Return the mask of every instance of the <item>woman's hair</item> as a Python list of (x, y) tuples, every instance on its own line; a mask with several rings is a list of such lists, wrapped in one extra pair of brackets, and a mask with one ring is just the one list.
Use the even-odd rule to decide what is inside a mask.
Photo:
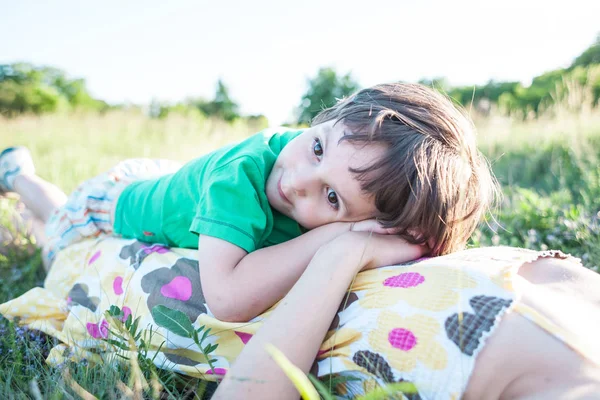
[(384, 227), (398, 229), (398, 234), (413, 243), (427, 243), (431, 245), (431, 255), (440, 255), (459, 250), (463, 247), (496, 198), (498, 187), (486, 160), (476, 148), (475, 129), (470, 118), (448, 98), (436, 91), (419, 84), (392, 83), (379, 85), (360, 91), (318, 114), (311, 123), (315, 125), (333, 120), (337, 123), (343, 123), (352, 133), (344, 136), (339, 140), (367, 145), (373, 143), (383, 144), (386, 149), (382, 158), (362, 169), (349, 169), (357, 174), (363, 191), (374, 196), (375, 205), (379, 212), (378, 219)]

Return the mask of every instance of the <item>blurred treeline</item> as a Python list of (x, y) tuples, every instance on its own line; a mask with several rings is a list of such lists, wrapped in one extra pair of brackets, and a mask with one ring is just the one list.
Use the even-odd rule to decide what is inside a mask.
[[(569, 67), (552, 70), (534, 78), (529, 86), (524, 86), (519, 82), (504, 82), (490, 81), (484, 85), (453, 87), (443, 78), (423, 79), (419, 82), (445, 92), (456, 101), (486, 115), (492, 110), (508, 116), (525, 119), (538, 116), (556, 104), (570, 104), (575, 108), (597, 106), (600, 99), (600, 33), (594, 43), (573, 61)], [(38, 114), (77, 111), (105, 112), (112, 109), (131, 108), (141, 108), (135, 105), (109, 104), (90, 95), (83, 79), (72, 79), (62, 70), (45, 66), (36, 66), (26, 63), (0, 64), (0, 114), (9, 117), (25, 114)], [(331, 106), (339, 99), (361, 88), (349, 73), (340, 77), (332, 68), (321, 68), (315, 77), (308, 80), (307, 89), (295, 111), (295, 120), (289, 123), (309, 124), (313, 117), (324, 108)], [(231, 98), (224, 81), (218, 80), (214, 97), (211, 101), (203, 98), (189, 98), (174, 104), (153, 100), (146, 112), (152, 117), (164, 118), (173, 113), (186, 115), (195, 114), (221, 119), (230, 122), (240, 118), (268, 123), (263, 115), (240, 116), (238, 104)]]
[[(73, 111), (94, 112), (104, 112), (117, 109), (141, 109), (139, 105), (129, 104), (109, 104), (102, 100), (93, 98), (88, 90), (84, 79), (71, 79), (66, 72), (56, 68), (45, 66), (35, 66), (29, 63), (14, 63), (12, 64), (0, 64), (0, 114), (10, 118), (24, 114), (35, 114), (60, 113)], [(215, 117), (229, 122), (242, 117), (238, 111), (238, 105), (230, 98), (228, 89), (220, 79), (217, 83), (214, 98), (210, 100), (199, 98), (190, 98), (175, 104), (170, 104), (153, 100), (146, 111), (151, 117), (164, 118), (173, 113), (188, 115), (195, 113), (210, 117)], [(262, 115), (244, 117), (251, 120), (264, 118)]]
[[(445, 91), (454, 99), (463, 105), (472, 104), (481, 112), (488, 113), (494, 105), (502, 114), (518, 117), (538, 116), (558, 103), (579, 107), (593, 107), (598, 105), (600, 97), (600, 33), (593, 44), (581, 54), (575, 58), (569, 67), (552, 70), (534, 78), (529, 86), (525, 87), (519, 82), (501, 82), (489, 81), (486, 85), (474, 86), (449, 87), (443, 78), (428, 80), (420, 81)], [(574, 95), (576, 90), (584, 87), (590, 93), (583, 93), (571, 102), (568, 97)]]
[(51, 113), (76, 109), (91, 111), (105, 111), (111, 107), (105, 102), (94, 98), (88, 93), (84, 79), (71, 79), (60, 69), (44, 66), (38, 67), (25, 63), (16, 63), (8, 65), (0, 65), (0, 113), (8, 117), (26, 113), (36, 114)]

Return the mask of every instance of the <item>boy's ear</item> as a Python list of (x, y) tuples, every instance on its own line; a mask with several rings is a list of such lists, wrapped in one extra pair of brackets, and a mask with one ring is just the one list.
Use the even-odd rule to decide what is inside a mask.
[(431, 238), (427, 241), (427, 245), (429, 246), (430, 250), (434, 248), (436, 244), (436, 242), (434, 238), (433, 237)]
[[(424, 235), (421, 230), (413, 228), (407, 230), (407, 231), (414, 239), (418, 241), (424, 237)], [(431, 250), (434, 248), (436, 243), (435, 238), (431, 237), (426, 242), (421, 245), (426, 246)]]

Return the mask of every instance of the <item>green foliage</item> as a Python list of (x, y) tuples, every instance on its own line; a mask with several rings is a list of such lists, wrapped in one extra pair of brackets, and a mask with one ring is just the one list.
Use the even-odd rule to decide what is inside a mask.
[[(177, 114), (187, 116), (192, 115), (218, 118), (227, 122), (232, 122), (241, 117), (239, 113), (239, 106), (230, 98), (228, 89), (222, 80), (218, 80), (214, 99), (209, 101), (202, 98), (189, 98), (183, 102), (176, 103), (171, 105), (153, 100), (150, 106), (150, 115), (155, 118), (165, 119), (169, 114)], [(266, 117), (260, 115), (245, 117), (254, 120)]]
[(487, 156), (493, 160), (493, 171), (504, 189), (502, 202), (495, 214), (495, 218), (475, 232), (471, 240), (471, 246), (496, 245), (516, 246), (539, 250), (558, 249), (582, 258), (585, 266), (597, 270), (600, 266), (600, 131), (578, 138), (576, 147), (571, 139), (558, 137), (544, 143), (533, 140), (528, 144), (523, 138), (516, 148), (509, 148), (505, 140), (485, 150)]
[[(496, 106), (502, 113), (524, 119), (531, 115), (538, 116), (545, 111), (558, 106), (566, 106), (570, 108), (580, 109), (587, 106), (596, 106), (600, 97), (600, 65), (592, 64), (588, 66), (580, 66), (570, 69), (559, 69), (547, 72), (533, 79), (531, 85), (525, 87), (518, 82), (498, 82), (490, 81), (484, 85), (467, 86), (448, 88), (440, 87), (453, 99), (464, 106), (469, 107), (473, 105), (475, 109), (486, 114), (490, 112), (492, 104)], [(430, 83), (432, 87), (439, 88), (439, 79), (431, 81), (422, 80), (421, 82)]]
[(308, 374), (308, 377), (313, 386), (314, 386), (323, 400), (334, 400), (334, 398), (332, 394), (331, 393), (331, 389), (329, 388), (322, 382), (317, 378), (311, 374)]
[(320, 68), (316, 77), (308, 80), (307, 84), (308, 88), (302, 99), (299, 109), (298, 124), (310, 124), (312, 120), (318, 113), (324, 109), (332, 106), (339, 100), (351, 94), (357, 90), (359, 86), (354, 80), (349, 73), (341, 77), (331, 68)]
[(231, 122), (239, 117), (238, 109), (238, 105), (230, 98), (228, 89), (223, 82), (220, 78), (217, 83), (215, 95), (213, 101), (207, 101), (201, 98), (188, 100), (187, 105), (195, 107), (205, 115), (220, 118), (226, 121)]
[(13, 64), (0, 64), (0, 113), (9, 116), (25, 113), (41, 114), (68, 110), (72, 109), (94, 111), (104, 111), (109, 107), (105, 102), (93, 99), (87, 90), (83, 79), (69, 79), (64, 72), (58, 69), (49, 67), (38, 67), (25, 63), (15, 63)]
[(191, 337), (194, 330), (193, 326), (188, 317), (183, 313), (177, 310), (174, 310), (162, 305), (157, 305), (151, 310), (152, 316), (156, 323), (160, 326), (177, 335), (184, 337)]
[[(481, 105), (483, 100), (493, 103), (498, 102), (499, 98), (505, 93), (515, 93), (519, 84), (518, 82), (498, 82), (491, 80), (484, 85), (466, 86), (454, 87), (450, 88), (447, 84), (441, 87), (449, 96), (459, 103), (469, 107), (470, 104)], [(436, 80), (430, 81), (430, 86), (436, 88), (441, 88), (437, 83), (444, 80), (437, 78)], [(421, 81), (428, 84), (428, 81)]]
[(178, 310), (172, 309), (162, 305), (156, 305), (151, 311), (153, 318), (158, 325), (177, 335), (192, 339), (206, 358), (207, 362), (214, 374), (214, 369), (213, 362), (217, 360), (210, 358), (210, 354), (217, 349), (218, 344), (208, 344), (203, 347), (203, 342), (208, 338), (211, 328), (205, 330), (205, 326), (201, 326), (197, 329), (194, 328), (188, 316), (184, 313)]
[(208, 115), (213, 115), (221, 118), (227, 121), (232, 121), (239, 117), (238, 110), (238, 105), (234, 102), (230, 98), (228, 89), (220, 78), (217, 83), (217, 87), (214, 100), (211, 102), (212, 108), (212, 113)]
[(581, 66), (585, 67), (594, 64), (600, 64), (600, 32), (596, 38), (595, 42), (593, 44), (574, 60), (570, 67), (571, 70), (576, 67)]
[(484, 85), (475, 85), (451, 87), (445, 78), (422, 79), (418, 82), (434, 88), (446, 93), (457, 102), (468, 108), (474, 107), (479, 113), (488, 114), (495, 105), (502, 113), (524, 119), (532, 115), (536, 117), (547, 110), (557, 106), (565, 106), (578, 109), (582, 107), (598, 105), (600, 97), (600, 33), (596, 42), (575, 59), (569, 68), (552, 70), (534, 78), (529, 86), (525, 87), (519, 82), (498, 82), (491, 80)]

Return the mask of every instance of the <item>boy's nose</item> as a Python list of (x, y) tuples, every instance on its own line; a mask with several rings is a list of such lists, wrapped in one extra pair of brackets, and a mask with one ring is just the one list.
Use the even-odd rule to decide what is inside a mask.
[(291, 183), (291, 187), (296, 195), (296, 196), (303, 197), (310, 193), (313, 188), (315, 181), (314, 176), (307, 170), (309, 169), (301, 168), (296, 170), (293, 176), (293, 179)]

